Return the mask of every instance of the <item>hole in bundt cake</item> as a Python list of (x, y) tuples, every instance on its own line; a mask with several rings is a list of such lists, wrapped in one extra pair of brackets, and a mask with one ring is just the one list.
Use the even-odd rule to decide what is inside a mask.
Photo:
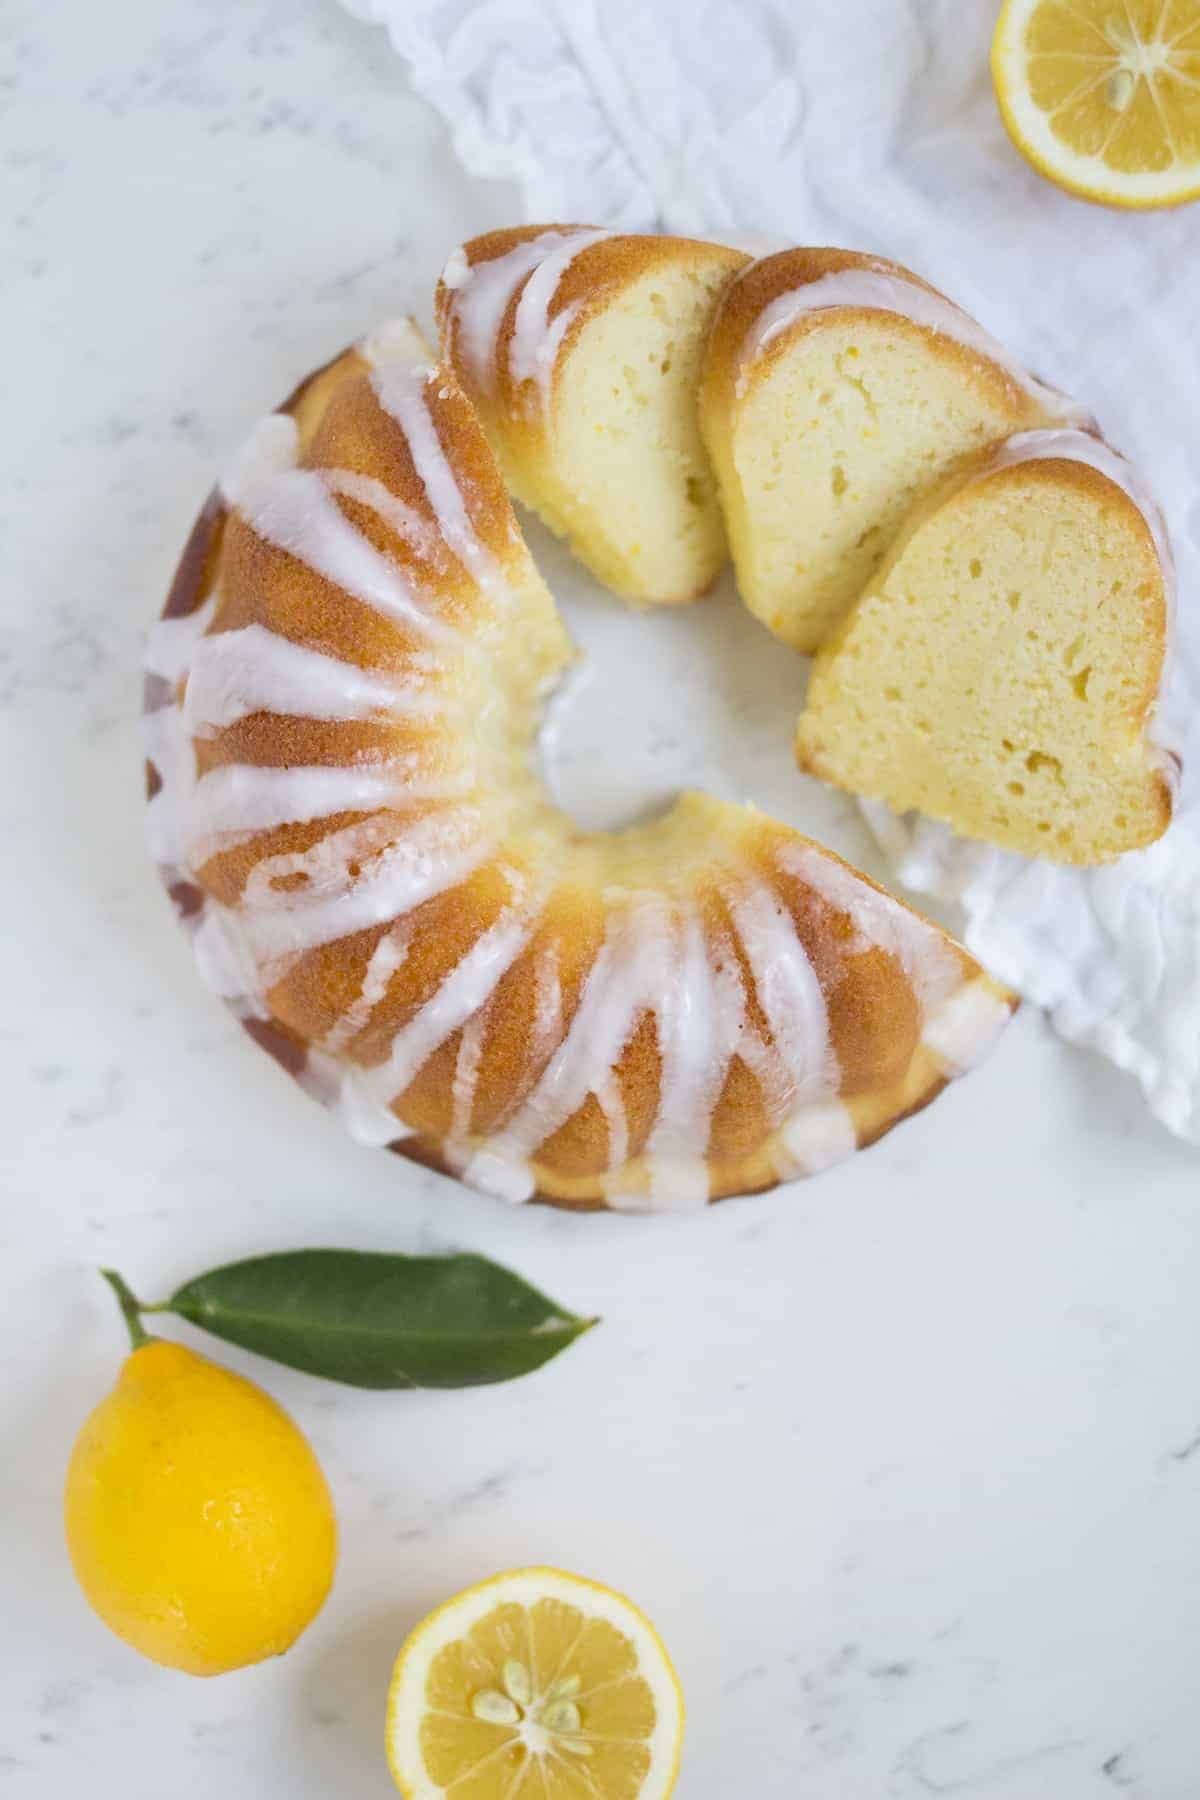
[[(536, 561), (583, 656), (549, 703), (541, 736), (541, 764), (554, 798), (578, 828), (587, 831), (618, 829), (664, 814), (682, 789), (695, 788), (755, 804), (817, 837), (860, 865), (876, 866), (866, 829), (824, 784), (797, 774), (790, 741), (807, 665), (790, 655), (739, 603), (728, 575), (708, 598), (685, 609), (657, 609), (633, 615), (582, 568), (565, 547), (532, 517), (522, 512), (521, 523)], [(620, 704), (620, 744), (613, 742), (614, 705)]]

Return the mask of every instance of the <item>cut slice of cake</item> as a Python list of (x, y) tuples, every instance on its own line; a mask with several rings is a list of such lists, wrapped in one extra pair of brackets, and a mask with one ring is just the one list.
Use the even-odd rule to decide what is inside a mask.
[(714, 476), (698, 430), (697, 393), (705, 340), (720, 293), (749, 258), (723, 246), (670, 237), (624, 236), (578, 226), (533, 226), (493, 232), (472, 240), (451, 256), (438, 287), (437, 308), (443, 351), (477, 410), (513, 494), (540, 515), (604, 584), (638, 603), (672, 603), (696, 598), (710, 587), (728, 555)]
[(854, 792), (884, 800), (896, 810), (917, 809), (962, 833), (1015, 851), (1080, 865), (1102, 862), (1159, 838), (1169, 822), (1179, 761), (1153, 737), (1154, 713), (1164, 667), (1174, 578), (1161, 514), (1129, 464), (1089, 432), (1044, 430), (1017, 435), (959, 474), (913, 517), (846, 620), (816, 660), (796, 743), (800, 766)]
[(1086, 422), (1065, 398), (1032, 378), (966, 313), (908, 271), (889, 261), (837, 249), (796, 248), (763, 258), (746, 268), (726, 289), (710, 336), (701, 394), (701, 427), (718, 479), (742, 599), (774, 633), (802, 652), (815, 651), (867, 581), (910, 510), (966, 456), (1012, 433), (1049, 422)]

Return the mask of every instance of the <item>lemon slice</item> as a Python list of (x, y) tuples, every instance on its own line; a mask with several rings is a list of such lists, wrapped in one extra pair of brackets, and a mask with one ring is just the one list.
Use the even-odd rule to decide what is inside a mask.
[(553, 1569), (535, 1568), (503, 1574), (457, 1595), (417, 1627), (400, 1652), (390, 1684), (386, 1731), (389, 1763), (397, 1785), (410, 1800), (661, 1800), (675, 1787), (683, 1733), (683, 1701), (677, 1678), (654, 1627), (629, 1600), (599, 1585)]
[(1200, 0), (1006, 0), (992, 44), (992, 73), (1002, 116), (1016, 147), (1040, 171), (1063, 188), (1092, 200), (1129, 208), (1172, 206), (1200, 196)]

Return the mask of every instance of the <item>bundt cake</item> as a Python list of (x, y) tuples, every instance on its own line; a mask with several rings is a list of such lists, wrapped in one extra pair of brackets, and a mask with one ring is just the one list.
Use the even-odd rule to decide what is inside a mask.
[[(391, 1145), (514, 1201), (537, 1196), (570, 1206), (681, 1209), (820, 1169), (880, 1135), (986, 1052), (1015, 1003), (945, 934), (818, 845), (755, 811), (687, 793), (664, 818), (613, 834), (582, 834), (549, 802), (530, 757), (542, 701), (573, 652), (523, 541), (474, 410), (448, 366), (431, 367), (413, 328), (384, 329), (307, 381), (257, 432), (198, 521), (149, 652), (150, 815), (157, 855), (204, 972), (263, 1044), (367, 1140)], [(685, 251), (692, 305), (713, 291), (718, 263)]]
[(717, 474), (742, 599), (770, 630), (801, 652), (815, 651), (864, 585), (912, 507), (967, 455), (1012, 433), (1048, 422), (1083, 422), (1081, 410), (1030, 376), (966, 313), (907, 270), (889, 261), (841, 250), (796, 248), (756, 260), (727, 284), (718, 307), (704, 365), (700, 407), (703, 436)]
[(944, 821), (961, 834), (1066, 863), (1097, 863), (1157, 839), (1169, 821), (1178, 762), (1152, 735), (1171, 605), (1172, 564), (1161, 516), (1130, 465), (1093, 434), (1075, 430), (1040, 430), (1015, 436), (959, 473), (914, 516), (840, 628), (817, 657), (797, 740), (801, 766), (844, 787)]
[(670, 603), (694, 599), (710, 587), (728, 556), (715, 479), (698, 430), (697, 397), (704, 344), (718, 296), (747, 258), (735, 249), (673, 237), (617, 235), (584, 227), (559, 225), (498, 231), (470, 240), (449, 259), (436, 292), (442, 352), (476, 408), (512, 493), (538, 513), (607, 587), (638, 603)]

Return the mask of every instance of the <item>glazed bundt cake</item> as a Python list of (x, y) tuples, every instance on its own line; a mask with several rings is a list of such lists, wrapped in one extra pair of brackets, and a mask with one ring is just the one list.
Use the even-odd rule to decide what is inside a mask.
[[(316, 375), (260, 428), (199, 520), (149, 652), (150, 811), (157, 853), (204, 972), (285, 1066), (341, 1110), (352, 1129), (516, 1201), (537, 1195), (572, 1207), (686, 1208), (820, 1169), (885, 1132), (986, 1052), (1015, 1003), (947, 935), (815, 843), (754, 811), (688, 793), (665, 818), (615, 834), (582, 834), (549, 802), (530, 757), (542, 701), (573, 652), (523, 541), (475, 413), (450, 367), (432, 367), (412, 327), (384, 330)], [(726, 264), (686, 254), (693, 333)], [(677, 329), (685, 309), (656, 256), (653, 290), (637, 271), (635, 292), (662, 295)], [(574, 306), (565, 271), (546, 286)], [(660, 370), (671, 331), (654, 339)]]
[(637, 603), (690, 601), (709, 589), (728, 556), (713, 472), (700, 437), (696, 402), (704, 344), (719, 294), (747, 258), (735, 249), (673, 237), (616, 235), (586, 227), (557, 225), (496, 231), (469, 241), (450, 258), (439, 283), (436, 300), (443, 354), (479, 414), (511, 492), (540, 515), (605, 585)]
[(1043, 430), (1017, 435), (958, 474), (913, 517), (846, 620), (816, 659), (796, 744), (802, 767), (853, 791), (942, 820), (964, 835), (1066, 863), (1097, 863), (1157, 839), (1169, 823), (1178, 761), (1153, 738), (1153, 717), (1162, 676), (1171, 601), (1172, 563), (1161, 515), (1129, 464), (1094, 435), (1076, 430)]
[(912, 507), (967, 455), (994, 441), (1047, 420), (1081, 422), (1081, 411), (1023, 371), (966, 313), (907, 270), (891, 262), (842, 250), (797, 248), (768, 256), (746, 267), (724, 289), (709, 341), (701, 391), (702, 433), (717, 474), (742, 600), (768, 628), (799, 651), (814, 652), (862, 588)]

